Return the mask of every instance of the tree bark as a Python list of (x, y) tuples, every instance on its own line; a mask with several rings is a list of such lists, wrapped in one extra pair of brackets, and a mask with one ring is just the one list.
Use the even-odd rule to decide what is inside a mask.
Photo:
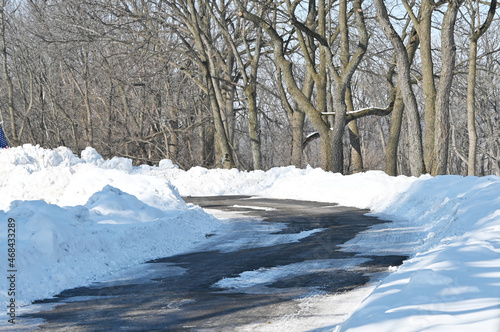
[(398, 72), (398, 83), (401, 88), (402, 97), (407, 113), (409, 144), (410, 155), (409, 156), (411, 176), (419, 176), (425, 172), (425, 168), (423, 155), (422, 132), (420, 125), (420, 120), (417, 102), (411, 86), (410, 65), (407, 51), (400, 37), (393, 27), (389, 19), (386, 7), (383, 0), (373, 0), (377, 11), (377, 18), (386, 36), (387, 36), (394, 48), (396, 53), (396, 61)]
[[(260, 134), (258, 109), (257, 100), (257, 86), (259, 63), (261, 54), (262, 40), (262, 29), (257, 26), (255, 49), (250, 61), (250, 75), (245, 80), (245, 90), (248, 101), (249, 121), (249, 135), (251, 143), (253, 167), (254, 170), (258, 170), (262, 169), (261, 143)], [(248, 53), (250, 54), (250, 50), (248, 49)]]
[(432, 49), (431, 45), (432, 37), (432, 25), (431, 27), (432, 14), (434, 7), (433, 1), (429, 0), (425, 0), (422, 5), (421, 18), (417, 31), (419, 35), (420, 43), (421, 44), (420, 49), (422, 65), (423, 83), (422, 81), (423, 88), (425, 109), (424, 118), (425, 123), (424, 142), (424, 160), (427, 169), (431, 169), (432, 152), (434, 147), (435, 123), (436, 91), (434, 77), (434, 67), (432, 57)]
[(443, 21), (441, 36), (442, 62), (442, 66), (436, 99), (434, 153), (435, 159), (432, 163), (432, 167), (431, 171), (432, 175), (442, 175), (447, 174), (449, 147), (449, 132), (450, 128), (449, 115), (449, 108), (451, 89), (454, 74), (456, 54), (456, 48), (454, 35), (455, 25), (459, 8), (464, 0), (450, 0)]
[(291, 121), (292, 127), (292, 143), (291, 160), (291, 164), (297, 167), (302, 167), (303, 151), (304, 129), (305, 114), (299, 110), (294, 110)]
[[(222, 96), (222, 105), (224, 105), (222, 115), (225, 126), (226, 132), (227, 137), (231, 146), (235, 146), (235, 132), (236, 122), (234, 110), (235, 92), (236, 87), (232, 80), (232, 74), (234, 67), (234, 56), (232, 52), (228, 54), (225, 65), (223, 65), (224, 69), (224, 81), (220, 83), (214, 81), (214, 86), (219, 84)], [(215, 56), (210, 58), (215, 59)]]
[(252, 156), (253, 166), (253, 170), (259, 170), (262, 168), (261, 161), (261, 147), (259, 130), (258, 115), (257, 105), (256, 90), (256, 84), (248, 84), (245, 88), (245, 92), (247, 96), (248, 101), (249, 123), (249, 136), (251, 143)]
[(219, 152), (220, 160), (216, 160), (216, 164), (220, 164), (223, 168), (230, 169), (236, 167), (233, 159), (232, 150), (229, 143), (221, 113), (221, 109), (218, 102), (213, 84), (213, 81), (208, 68), (205, 68), (204, 72), (207, 85), (208, 89), (208, 96), (210, 103), (211, 109), (213, 114), (215, 129), (215, 138), (218, 149), (215, 150)]
[(432, 57), (432, 49), (431, 45), (432, 37), (432, 28), (431, 23), (434, 4), (432, 0), (424, 0), (423, 5), (421, 19), (418, 30), (420, 42), (420, 49), (422, 65), (423, 83), (422, 81), (423, 88), (425, 109), (424, 118), (425, 123), (424, 142), (424, 161), (427, 169), (431, 168), (432, 153), (434, 145), (435, 117), (435, 113), (436, 93), (434, 77), (434, 67)]
[(469, 141), (468, 158), (468, 175), (472, 176), (477, 175), (476, 167), (477, 133), (475, 122), (476, 117), (475, 110), (475, 93), (477, 69), (477, 50), (479, 38), (484, 34), (491, 24), (496, 10), (497, 0), (492, 0), (490, 4), (488, 15), (485, 21), (478, 29), (476, 25), (476, 12), (475, 8), (470, 8), (472, 12), (471, 23), (472, 32), (471, 33), (469, 51), (469, 66), (467, 92), (467, 124)]
[(423, 0), (420, 9), (418, 18), (414, 13), (408, 2), (404, 0), (403, 3), (412, 21), (419, 36), (420, 44), (420, 49), (422, 68), (422, 85), (424, 96), (425, 113), (424, 114), (425, 127), (424, 136), (424, 160), (427, 170), (430, 170), (432, 165), (435, 133), (435, 114), (436, 92), (434, 74), (434, 68), (432, 52), (432, 15), (435, 8), (434, 0)]
[[(278, 67), (276, 77), (278, 88), (283, 105), (287, 113), (291, 126), (292, 133), (291, 152), (291, 157), (290, 164), (298, 167), (302, 167), (302, 158), (304, 146), (304, 129), (305, 113), (300, 110), (298, 106), (292, 107), (287, 97), (286, 92), (283, 86), (281, 69)], [(314, 81), (309, 73), (306, 73), (306, 77), (303, 84), (302, 90), (305, 95), (311, 97), (314, 85)]]
[(477, 132), (475, 124), (476, 119), (475, 108), (475, 94), (477, 58), (477, 40), (471, 38), (469, 53), (469, 70), (468, 75), (467, 98), (467, 122), (469, 142), (468, 155), (468, 175), (476, 175), (477, 136)]
[(385, 171), (388, 175), (393, 176), (397, 176), (398, 174), (397, 169), (398, 155), (397, 155), (400, 138), (403, 117), (404, 105), (399, 88), (397, 94), (394, 106), (391, 116), (389, 135), (387, 142), (386, 149)]
[(207, 89), (207, 93), (213, 115), (215, 128), (215, 139), (217, 147), (216, 151), (220, 152), (216, 159), (216, 164), (221, 165), (223, 168), (230, 169), (235, 167), (232, 148), (231, 148), (222, 117), (221, 100), (220, 92), (214, 85), (214, 78), (212, 77), (211, 58), (209, 58), (205, 51), (205, 45), (203, 42), (200, 29), (201, 29), (200, 23), (197, 14), (197, 10), (193, 0), (189, 0), (188, 2), (191, 18), (193, 25), (191, 26), (197, 48), (200, 53), (201, 68)]
[(1, 35), (1, 51), (3, 58), (3, 63), (4, 79), (7, 86), (8, 98), (7, 102), (9, 111), (10, 123), (10, 131), (11, 133), (9, 141), (10, 141), (10, 145), (15, 146), (19, 144), (19, 140), (16, 123), (15, 121), (16, 117), (16, 113), (14, 103), (14, 89), (12, 80), (9, 74), (8, 61), (8, 56), (6, 38), (6, 19), (5, 14), (6, 4), (5, 0), (2, 0), (1, 4), (0, 13)]
[[(352, 173), (358, 173), (363, 171), (363, 160), (361, 150), (361, 145), (357, 123), (357, 120), (353, 120), (348, 123), (348, 129), (351, 148), (351, 157)], [(339, 22), (341, 41), (341, 63), (343, 71), (345, 71), (350, 59), (349, 36), (347, 26), (347, 10), (345, 1), (340, 3), (340, 11)], [(353, 112), (354, 108), (350, 81), (346, 89), (345, 100), (347, 112)]]
[[(363, 159), (361, 151), (361, 143), (359, 131), (357, 121), (352, 121), (348, 123), (348, 127), (351, 149), (351, 154), (352, 172), (355, 173), (363, 172), (364, 169), (363, 164)], [(350, 110), (350, 104), (351, 103), (347, 102), (348, 108), (347, 106), (348, 113)], [(350, 94), (348, 91), (348, 95)]]
[(83, 95), (85, 106), (85, 119), (84, 124), (88, 146), (93, 147), (94, 145), (94, 139), (93, 122), (92, 109), (90, 101), (89, 90), (89, 61), (88, 57), (89, 55), (87, 50), (84, 50), (84, 58), (83, 56), (84, 64), (84, 70), (83, 74), (84, 82), (84, 90)]
[[(387, 78), (390, 86), (396, 90), (391, 92), (395, 94), (394, 104), (391, 116), (389, 135), (385, 152), (386, 162), (385, 170), (388, 175), (395, 176), (397, 175), (397, 167), (398, 157), (397, 155), (403, 118), (404, 104), (401, 94), (400, 86), (393, 87), (392, 78), (394, 74), (394, 66), (390, 70)], [(410, 34), (408, 44), (406, 48), (410, 64), (413, 62), (419, 43), (418, 35), (414, 29)]]

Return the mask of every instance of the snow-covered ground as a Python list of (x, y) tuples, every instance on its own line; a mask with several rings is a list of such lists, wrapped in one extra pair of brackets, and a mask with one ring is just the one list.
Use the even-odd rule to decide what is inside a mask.
[[(0, 254), (4, 253), (1, 266), (7, 276), (7, 270), (16, 269), (16, 305), (25, 305), (37, 299), (53, 296), (64, 289), (84, 285), (144, 261), (185, 251), (206, 240), (205, 235), (224, 229), (221, 222), (198, 207), (185, 204), (180, 195), (216, 195), (241, 194), (331, 202), (367, 209), (393, 222), (375, 226), (342, 246), (343, 250), (366, 253), (375, 248), (384, 254), (406, 254), (411, 257), (379, 283), (362, 303), (354, 301), (344, 311), (353, 315), (335, 330), (343, 331), (469, 331), (473, 329), (496, 332), (500, 331), (500, 178), (491, 176), (482, 178), (453, 176), (391, 177), (376, 171), (347, 176), (325, 172), (319, 169), (275, 168), (268, 171), (243, 172), (235, 170), (209, 170), (199, 167), (186, 171), (180, 170), (168, 160), (162, 161), (159, 167), (142, 166), (134, 168), (130, 160), (122, 158), (104, 160), (95, 150), (88, 148), (78, 157), (64, 147), (51, 150), (27, 145), (0, 151), (0, 220), (4, 226), (0, 227)], [(3, 276), (0, 280), (0, 300), (5, 309), (12, 297), (9, 293), (10, 280)], [(8, 229), (15, 228), (15, 260), (8, 263)], [(225, 282), (240, 283), (256, 276), (260, 271), (249, 271), (239, 279)], [(278, 267), (264, 276), (286, 273), (286, 269)], [(8, 226), (9, 217), (16, 221)], [(8, 266), (13, 261), (14, 269)]]

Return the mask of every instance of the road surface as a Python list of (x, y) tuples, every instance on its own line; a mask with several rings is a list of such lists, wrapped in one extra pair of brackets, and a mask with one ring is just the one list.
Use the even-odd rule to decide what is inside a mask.
[[(223, 196), (219, 197), (186, 197), (185, 200), (212, 210), (239, 213), (238, 217), (227, 221), (224, 230), (217, 234), (207, 234), (207, 240), (197, 251), (155, 260), (143, 265), (121, 280), (108, 281), (65, 291), (53, 299), (38, 302), (42, 310), (20, 316), (20, 323), (25, 319), (40, 322), (39, 329), (50, 331), (228, 331), (262, 330), (287, 316), (300, 313), (308, 299), (352, 290), (367, 283), (373, 273), (386, 271), (388, 266), (397, 266), (406, 258), (401, 256), (365, 256), (361, 253), (346, 253), (337, 247), (373, 225), (384, 221), (364, 214), (368, 211), (314, 202), (253, 198), (242, 196)], [(329, 319), (309, 317), (312, 322)]]

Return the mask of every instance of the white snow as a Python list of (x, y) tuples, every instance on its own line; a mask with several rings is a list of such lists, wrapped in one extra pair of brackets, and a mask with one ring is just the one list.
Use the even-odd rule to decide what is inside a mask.
[[(245, 249), (275, 246), (281, 244), (292, 243), (297, 242), (315, 233), (323, 231), (322, 228), (303, 231), (296, 233), (279, 233), (283, 230), (287, 228), (287, 224), (274, 222), (270, 223), (265, 222), (255, 217), (248, 218), (243, 211), (230, 211), (232, 212), (218, 210), (206, 209), (205, 211), (220, 219), (221, 223), (214, 241), (209, 241), (204, 247), (200, 247), (200, 250), (206, 249), (209, 250), (216, 250), (223, 253), (233, 252)], [(250, 207), (252, 210), (256, 207)]]
[(275, 208), (261, 207), (250, 206), (242, 205), (233, 205), (232, 207), (236, 208), (249, 209), (265, 211), (271, 211), (276, 210)]
[[(381, 281), (358, 307), (359, 301), (352, 302), (343, 312), (342, 322), (347, 315), (351, 315), (344, 323), (329, 327), (338, 331), (500, 331), (500, 178), (493, 176), (479, 178), (454, 176), (390, 177), (378, 171), (346, 176), (311, 168), (280, 167), (267, 171), (209, 170), (197, 166), (185, 172), (166, 159), (158, 167), (142, 166), (133, 168), (131, 160), (120, 158), (105, 160), (93, 149), (87, 148), (79, 158), (66, 148), (48, 149), (27, 145), (0, 151), (0, 247), (4, 255), (2, 266), (6, 272), (7, 254), (7, 219), (16, 219), (16, 268), (19, 272), (16, 293), (17, 304), (27, 304), (36, 299), (50, 297), (67, 288), (84, 285), (144, 261), (184, 251), (205, 240), (205, 234), (224, 230), (223, 223), (195, 206), (185, 204), (180, 195), (227, 195), (232, 194), (320, 201), (370, 209), (372, 213), (393, 222), (375, 226), (343, 245), (342, 250), (357, 252), (376, 252), (386, 254), (407, 254), (410, 258)], [(288, 271), (285, 266), (244, 274), (230, 281), (241, 286), (246, 277), (270, 279)], [(7, 278), (0, 278), (0, 299), (3, 306), (9, 301)]]
[[(187, 250), (219, 227), (220, 223), (200, 208), (186, 205), (175, 188), (166, 181), (140, 172), (136, 174), (130, 160), (117, 158), (105, 162), (92, 148), (83, 151), (81, 160), (66, 148), (48, 150), (28, 145), (0, 151), (0, 219), (2, 223), (0, 230), (0, 248), (4, 255), (2, 266), (5, 273), (7, 269), (7, 220), (12, 217), (15, 221), (15, 265), (8, 270), (17, 270), (15, 295), (16, 305), (25, 305), (35, 300), (53, 296), (65, 289), (84, 285), (135, 264)], [(0, 301), (4, 307), (12, 297), (8, 295), (9, 281), (4, 276), (0, 281)]]
[(225, 278), (217, 282), (213, 287), (224, 288), (240, 292), (257, 285), (264, 286), (272, 283), (278, 279), (293, 275), (314, 273), (321, 272), (332, 272), (338, 269), (351, 269), (354, 265), (361, 264), (369, 260), (365, 258), (358, 258), (356, 259), (335, 259), (313, 260), (309, 260), (302, 262), (268, 268), (262, 268), (252, 271), (246, 271), (242, 273), (237, 277), (229, 278)]

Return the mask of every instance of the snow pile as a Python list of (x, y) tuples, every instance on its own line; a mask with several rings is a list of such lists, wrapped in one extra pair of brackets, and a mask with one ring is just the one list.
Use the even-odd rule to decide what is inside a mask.
[[(396, 221), (388, 227), (400, 229), (401, 236), (405, 236), (416, 245), (412, 258), (406, 261), (398, 270), (387, 277), (343, 326), (341, 331), (468, 331), (475, 329), (485, 331), (500, 331), (500, 179), (496, 177), (477, 178), (473, 177), (443, 176), (415, 183), (398, 201), (382, 211)], [(352, 242), (359, 249), (384, 240), (393, 240), (379, 235), (385, 231), (380, 229), (365, 234)]]
[[(413, 177), (391, 177), (380, 171), (372, 171), (346, 176), (308, 167), (305, 170), (291, 166), (274, 168), (266, 172), (262, 171), (245, 172), (234, 169), (230, 170), (215, 169), (211, 170), (199, 167), (195, 167), (187, 171), (176, 169), (164, 169), (150, 168), (149, 173), (168, 180), (177, 188), (182, 196), (240, 195), (257, 195), (272, 198), (281, 198), (328, 202), (333, 202), (343, 205), (361, 208), (371, 208), (375, 207), (379, 210), (395, 202), (417, 179)], [(423, 176), (419, 180), (427, 179), (431, 176)]]
[[(167, 181), (141, 173), (134, 174), (131, 160), (116, 157), (106, 161), (94, 150), (89, 148), (83, 151), (81, 160), (66, 148), (49, 150), (27, 145), (22, 147), (0, 151), (0, 212), (0, 220), (5, 221), (0, 229), (0, 248), (7, 256), (7, 220), (12, 217), (15, 221), (15, 254), (14, 268), (17, 272), (16, 305), (23, 305), (37, 299), (50, 297), (65, 289), (87, 284), (95, 279), (147, 260), (170, 255), (187, 249), (218, 227), (218, 221), (199, 208), (186, 205), (177, 192)], [(5, 305), (9, 300), (7, 279), (2, 277), (0, 284), (0, 302)]]
[(88, 148), (82, 152), (81, 160), (67, 148), (61, 147), (53, 150), (43, 149), (37, 146), (26, 145), (1, 151), (0, 158), (0, 198), (0, 209), (6, 210), (12, 200), (43, 200), (49, 203), (61, 206), (72, 206), (85, 204), (92, 195), (100, 190), (106, 185), (110, 185), (130, 194), (149, 205), (166, 210), (184, 209), (185, 205), (175, 188), (166, 181), (162, 181), (143, 172), (136, 172), (130, 159), (116, 157), (110, 160), (104, 160), (93, 148)]

